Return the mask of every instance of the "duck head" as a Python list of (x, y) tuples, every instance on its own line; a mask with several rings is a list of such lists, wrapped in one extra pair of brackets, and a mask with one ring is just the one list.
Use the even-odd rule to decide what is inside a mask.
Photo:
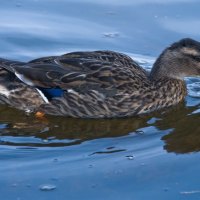
[(150, 78), (154, 80), (157, 80), (163, 78), (168, 78), (179, 79), (183, 80), (185, 76), (186, 77), (189, 77), (200, 76), (200, 42), (194, 40), (189, 38), (186, 38), (174, 43), (163, 51), (154, 64), (152, 70), (150, 74)]

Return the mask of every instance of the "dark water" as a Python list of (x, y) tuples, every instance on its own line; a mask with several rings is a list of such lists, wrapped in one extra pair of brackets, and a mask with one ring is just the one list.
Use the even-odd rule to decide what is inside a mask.
[[(200, 167), (200, 128), (199, 124), (200, 118), (200, 79), (187, 79), (189, 95), (185, 98), (185, 102), (169, 110), (158, 112), (145, 116), (124, 119), (102, 120), (69, 119), (62, 117), (52, 117), (48, 116), (46, 120), (38, 120), (33, 116), (20, 111), (3, 106), (0, 107), (0, 199), (13, 200), (35, 199), (39, 200), (84, 199), (132, 200), (155, 199), (200, 199), (200, 177), (199, 173)], [(58, 54), (75, 50), (109, 49), (127, 53), (137, 60), (145, 69), (150, 69), (155, 58), (169, 44), (183, 37), (191, 37), (195, 39), (200, 39), (200, 2), (193, 0), (171, 0), (167, 1), (161, 0), (140, 0), (135, 1), (127, 0), (120, 1), (116, 0), (107, 1), (103, 0), (17, 0), (1, 0), (0, 13), (0, 56), (20, 60), (27, 60), (46, 55)]]

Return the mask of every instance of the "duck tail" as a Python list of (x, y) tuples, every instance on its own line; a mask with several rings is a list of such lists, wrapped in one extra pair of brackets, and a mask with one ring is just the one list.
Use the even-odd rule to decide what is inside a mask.
[(24, 62), (14, 61), (2, 58), (0, 58), (0, 68), (2, 68), (6, 69), (6, 70), (14, 73), (14, 71), (13, 67), (16, 66), (20, 66), (26, 64)]

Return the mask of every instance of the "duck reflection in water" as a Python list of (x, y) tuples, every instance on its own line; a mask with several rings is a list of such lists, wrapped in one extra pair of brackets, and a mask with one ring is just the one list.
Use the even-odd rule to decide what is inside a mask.
[[(33, 136), (38, 139), (45, 140), (52, 138), (51, 143), (23, 143), (10, 141), (6, 139), (7, 142), (1, 142), (1, 145), (24, 146), (39, 147), (46, 146), (53, 147), (74, 145), (79, 144), (87, 140), (110, 137), (118, 137), (130, 134), (140, 137), (141, 132), (140, 129), (146, 127), (153, 126), (162, 132), (166, 130), (172, 129), (168, 135), (158, 135), (158, 140), (161, 138), (164, 142), (164, 149), (169, 152), (180, 153), (186, 153), (200, 151), (200, 143), (199, 134), (200, 130), (199, 123), (200, 118), (199, 114), (190, 114), (198, 108), (198, 106), (186, 107), (184, 102), (177, 106), (162, 113), (155, 112), (150, 115), (139, 117), (135, 117), (123, 119), (99, 120), (94, 120), (78, 119), (59, 117), (49, 117), (47, 121), (36, 120), (33, 116), (26, 116), (24, 113), (11, 108), (9, 110), (5, 107), (0, 107), (1, 114), (0, 119), (1, 124), (6, 126), (1, 128), (0, 133), (2, 137), (12, 136), (15, 137), (28, 137)], [(153, 123), (149, 124), (152, 118), (157, 119)], [(142, 137), (146, 135), (143, 133)], [(134, 139), (132, 144), (134, 146)]]

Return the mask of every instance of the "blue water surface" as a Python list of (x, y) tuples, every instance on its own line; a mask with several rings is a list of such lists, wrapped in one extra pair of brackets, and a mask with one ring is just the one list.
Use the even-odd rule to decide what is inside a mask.
[[(96, 200), (141, 200), (152, 199), (173, 200), (186, 199), (195, 200), (200, 199), (200, 156), (199, 152), (200, 148), (199, 108), (200, 102), (200, 80), (196, 79), (187, 79), (189, 94), (186, 98), (186, 102), (168, 111), (156, 113), (146, 116), (125, 119), (97, 120), (67, 119), (63, 117), (49, 117), (43, 121), (35, 119), (35, 117), (5, 106), (0, 106), (0, 193), (2, 199), (11, 200), (60, 200), (64, 199), (77, 200), (89, 199)], [(0, 13), (0, 57), (25, 61), (37, 58), (42, 56), (57, 55), (76, 50), (114, 50), (128, 54), (139, 62), (145, 69), (150, 70), (155, 59), (165, 48), (173, 42), (185, 37), (190, 37), (200, 41), (200, 2), (196, 0), (109, 0), (1, 0)]]

